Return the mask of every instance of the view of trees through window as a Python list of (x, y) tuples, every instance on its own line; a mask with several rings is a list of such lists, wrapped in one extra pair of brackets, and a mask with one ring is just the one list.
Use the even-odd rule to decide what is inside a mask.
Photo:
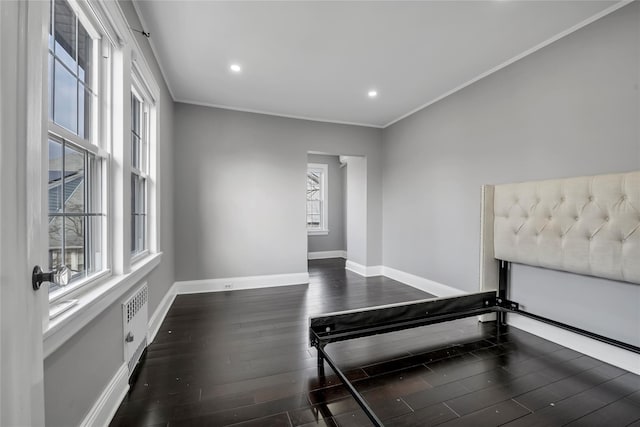
[(318, 170), (310, 169), (307, 172), (307, 227), (311, 229), (321, 227), (321, 215), (322, 209), (321, 202), (322, 204), (321, 195), (321, 178), (322, 172)]

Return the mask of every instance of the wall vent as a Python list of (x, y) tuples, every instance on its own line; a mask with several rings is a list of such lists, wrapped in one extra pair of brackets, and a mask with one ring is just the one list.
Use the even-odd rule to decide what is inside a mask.
[(148, 285), (145, 283), (135, 291), (132, 296), (123, 303), (123, 323), (124, 357), (128, 365), (130, 377), (133, 373), (140, 358), (147, 345), (148, 317)]

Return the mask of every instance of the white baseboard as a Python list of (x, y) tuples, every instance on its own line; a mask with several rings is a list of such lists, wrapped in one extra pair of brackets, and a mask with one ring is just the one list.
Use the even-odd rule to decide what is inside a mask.
[(225, 278), (187, 281), (179, 281), (174, 284), (175, 288), (176, 294), (188, 294), (195, 293), (214, 292), (271, 287), (305, 284), (309, 283), (309, 276), (308, 272), (300, 273), (269, 275)]
[(326, 251), (308, 252), (308, 260), (322, 259), (335, 258), (347, 258), (347, 254), (345, 250), (335, 250), (333, 251)]
[(150, 318), (148, 324), (148, 332), (147, 334), (148, 344), (152, 343), (174, 300), (177, 294), (176, 290), (177, 288), (175, 282), (169, 289)]
[(384, 266), (380, 265), (376, 265), (378, 266), (367, 266), (366, 269), (367, 277), (378, 276), (384, 276), (383, 272)]
[(634, 373), (640, 375), (640, 355), (602, 342), (565, 330), (536, 320), (514, 314), (507, 315), (507, 323), (512, 326), (558, 344), (618, 367)]
[(362, 276), (367, 277), (380, 276), (384, 274), (382, 272), (383, 266), (377, 265), (379, 266), (364, 266), (351, 260), (347, 260), (344, 268)]
[(466, 292), (428, 279), (405, 272), (389, 267), (384, 266), (382, 272), (384, 276), (403, 283), (423, 291), (434, 295), (437, 297), (445, 297), (465, 294)]
[(125, 362), (118, 370), (81, 423), (79, 427), (107, 427), (114, 416), (118, 408), (129, 389), (128, 378), (128, 367)]
[(439, 297), (445, 297), (465, 294), (464, 291), (418, 276), (385, 266), (366, 266), (347, 260), (344, 268), (365, 277), (378, 276), (384, 276), (410, 286)]

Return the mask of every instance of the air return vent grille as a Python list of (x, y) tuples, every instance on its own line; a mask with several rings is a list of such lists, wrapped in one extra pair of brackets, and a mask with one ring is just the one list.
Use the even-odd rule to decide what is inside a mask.
[(148, 300), (148, 290), (147, 286), (143, 286), (136, 294), (127, 301), (125, 305), (126, 309), (126, 322), (130, 323), (142, 307), (146, 305)]

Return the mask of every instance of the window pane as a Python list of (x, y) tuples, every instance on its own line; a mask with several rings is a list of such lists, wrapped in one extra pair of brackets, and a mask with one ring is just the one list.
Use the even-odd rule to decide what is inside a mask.
[(141, 122), (140, 135), (140, 142), (139, 151), (140, 155), (139, 164), (139, 170), (145, 173), (148, 173), (149, 169), (148, 167), (149, 163), (148, 132), (148, 113), (144, 111), (141, 111), (140, 118)]
[(131, 127), (132, 125), (132, 131), (140, 137), (140, 112), (141, 108), (140, 101), (136, 97), (136, 96), (132, 94), (132, 122)]
[(139, 156), (140, 150), (140, 146), (141, 142), (139, 137), (132, 133), (132, 142), (131, 140), (132, 148), (132, 153), (131, 151), (132, 159), (132, 167), (139, 170), (140, 168), (140, 160)]
[(81, 24), (78, 24), (78, 77), (88, 88), (94, 88), (93, 79), (93, 57), (94, 41)]
[(87, 264), (87, 272), (88, 274), (100, 271), (103, 269), (102, 257), (102, 239), (103, 231), (102, 233), (103, 217), (101, 216), (91, 216), (87, 218), (87, 252), (89, 257)]
[(321, 202), (318, 200), (311, 200), (307, 202), (307, 225), (312, 228), (316, 228), (320, 227), (321, 221)]
[(54, 7), (55, 55), (71, 69), (75, 72), (76, 68), (76, 17), (69, 5), (65, 0), (56, 0)]
[[(78, 280), (92, 273), (100, 271), (105, 267), (103, 261), (103, 238), (104, 216), (102, 212), (102, 169), (104, 160), (68, 142), (61, 143), (50, 137), (49, 142), (49, 263), (52, 270), (64, 264), (73, 271), (71, 281)], [(50, 293), (59, 288), (50, 286)]]
[(49, 166), (48, 189), (48, 197), (49, 213), (55, 213), (61, 211), (63, 198), (62, 191), (63, 172), (62, 157), (62, 144), (53, 140), (48, 140), (49, 150)]
[(144, 240), (145, 238), (145, 215), (140, 214), (136, 216), (137, 240), (136, 246), (137, 252), (143, 251), (145, 248)]
[(142, 214), (146, 213), (146, 193), (146, 180), (140, 176), (138, 179), (138, 197), (136, 209), (137, 213)]
[(52, 271), (61, 265), (62, 259), (62, 252), (63, 236), (62, 232), (63, 228), (63, 218), (58, 216), (56, 217), (49, 217), (48, 231), (49, 237), (49, 270)]
[(85, 155), (83, 150), (78, 150), (69, 145), (65, 145), (65, 152), (64, 181), (63, 192), (65, 213), (82, 213), (86, 212), (85, 189)]
[(96, 214), (102, 214), (102, 194), (100, 190), (103, 188), (102, 181), (102, 167), (103, 163), (100, 158), (88, 153), (88, 166), (89, 170), (86, 174), (87, 180), (86, 184), (89, 190), (86, 212)]
[(146, 223), (146, 179), (143, 178), (135, 174), (132, 174), (131, 185), (131, 209), (132, 213), (131, 218), (131, 249), (132, 253), (136, 253), (145, 249)]
[(53, 87), (54, 89), (53, 80), (53, 66), (54, 62), (53, 55), (49, 54), (48, 57), (48, 116), (49, 120), (53, 120)]
[(137, 240), (136, 235), (136, 215), (132, 213), (131, 220), (131, 253), (134, 254), (137, 252), (136, 247)]
[(139, 214), (140, 212), (140, 201), (141, 197), (140, 188), (140, 177), (134, 174), (135, 199), (133, 202), (132, 208), (132, 212), (135, 214)]
[(78, 85), (78, 136), (90, 141), (91, 132), (92, 112), (93, 101), (94, 95), (80, 83)]
[(132, 92), (131, 103), (131, 125), (132, 129), (131, 152), (132, 166), (136, 169), (141, 170), (140, 158), (141, 136), (140, 128), (141, 124), (140, 119), (141, 103)]
[(64, 218), (64, 231), (65, 235), (64, 248), (64, 260), (65, 264), (72, 272), (72, 280), (84, 276), (85, 272), (85, 216), (68, 216)]
[(131, 220), (131, 249), (132, 253), (136, 253), (136, 245), (137, 241), (136, 232), (136, 211), (137, 201), (138, 197), (137, 192), (138, 187), (137, 182), (138, 175), (132, 174), (131, 179), (131, 213), (132, 211)]
[(306, 208), (307, 216), (307, 229), (323, 229), (325, 222), (323, 218), (323, 198), (324, 196), (322, 187), (325, 183), (324, 171), (319, 169), (308, 169), (307, 174), (307, 204)]
[[(62, 265), (62, 224), (63, 220), (62, 217), (49, 217), (49, 224), (48, 228), (49, 236), (49, 271), (53, 271)], [(54, 291), (60, 287), (50, 282), (49, 287), (49, 292)]]
[(320, 195), (321, 195), (320, 191), (321, 187), (320, 188), (321, 176), (322, 174), (316, 171), (308, 171), (307, 178), (307, 200), (320, 200)]
[(132, 214), (136, 214), (136, 210), (135, 208), (137, 204), (137, 187), (138, 189), (137, 182), (137, 175), (133, 174), (132, 173), (131, 180), (131, 208)]
[(320, 205), (319, 201), (308, 201), (307, 204), (307, 209), (308, 215), (319, 215), (320, 213)]
[(53, 116), (56, 123), (77, 134), (78, 101), (77, 100), (77, 80), (59, 61), (55, 61), (54, 80), (54, 109)]

